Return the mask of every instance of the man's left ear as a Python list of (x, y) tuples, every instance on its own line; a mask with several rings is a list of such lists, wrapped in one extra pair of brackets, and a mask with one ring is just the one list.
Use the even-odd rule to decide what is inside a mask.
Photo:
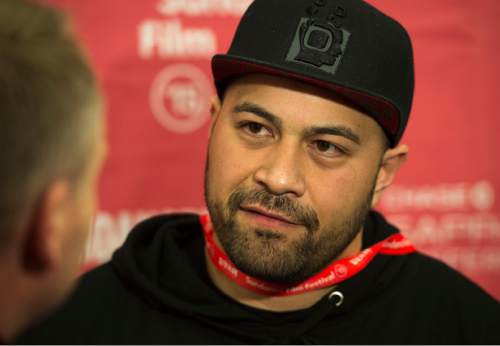
[(376, 205), (380, 199), (382, 193), (385, 189), (391, 185), (395, 177), (397, 172), (402, 165), (406, 161), (409, 150), (408, 145), (398, 145), (397, 147), (389, 149), (386, 151), (383, 157), (378, 174), (377, 179), (374, 195), (372, 201), (372, 206)]

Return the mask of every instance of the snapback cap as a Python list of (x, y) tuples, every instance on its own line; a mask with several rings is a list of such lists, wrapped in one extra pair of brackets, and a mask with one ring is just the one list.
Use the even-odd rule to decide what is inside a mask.
[(414, 89), (414, 71), (412, 45), (408, 34), (401, 24), (362, 0), (255, 0), (246, 11), (239, 24), (228, 53), (215, 55), (212, 60), (212, 70), (218, 94), (222, 96), (227, 85), (232, 79), (251, 73), (261, 73), (287, 77), (328, 89), (339, 95), (376, 120), (388, 137), (391, 146), (395, 146), (399, 141), (407, 124), (411, 108)]

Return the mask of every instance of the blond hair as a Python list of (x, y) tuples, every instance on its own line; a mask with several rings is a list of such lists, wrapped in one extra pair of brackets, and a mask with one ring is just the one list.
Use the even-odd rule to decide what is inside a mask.
[(95, 135), (99, 120), (100, 97), (95, 77), (78, 44), (72, 37), (66, 16), (56, 9), (23, 0), (0, 0), (0, 242), (19, 221), (25, 211), (30, 210), (50, 182), (59, 177), (76, 177), (85, 165), (95, 141)]

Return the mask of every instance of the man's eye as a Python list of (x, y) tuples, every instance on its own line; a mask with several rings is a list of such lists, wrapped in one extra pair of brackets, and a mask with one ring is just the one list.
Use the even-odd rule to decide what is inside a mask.
[(240, 125), (240, 127), (246, 132), (251, 135), (261, 137), (267, 136), (271, 136), (272, 134), (269, 129), (265, 127), (265, 126), (255, 122), (247, 122)]
[(313, 142), (313, 145), (314, 149), (322, 155), (332, 157), (340, 155), (344, 153), (342, 149), (335, 145), (327, 141), (322, 140), (318, 140)]
[(247, 126), (248, 130), (253, 133), (256, 134), (257, 134), (262, 131), (264, 127), (262, 125), (255, 123), (249, 123)]

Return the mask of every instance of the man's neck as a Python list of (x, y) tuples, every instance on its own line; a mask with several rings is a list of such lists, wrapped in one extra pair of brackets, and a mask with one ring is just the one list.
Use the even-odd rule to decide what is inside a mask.
[[(238, 285), (237, 283), (227, 277), (215, 267), (207, 254), (205, 255), (207, 270), (210, 277), (215, 286), (225, 294), (235, 300), (242, 304), (259, 309), (280, 312), (299, 310), (308, 308), (314, 305), (326, 295), (334, 289), (334, 287), (326, 287), (322, 289), (291, 296), (271, 296), (258, 294)], [(354, 255), (360, 251), (362, 247), (362, 230), (337, 259), (345, 258)]]

